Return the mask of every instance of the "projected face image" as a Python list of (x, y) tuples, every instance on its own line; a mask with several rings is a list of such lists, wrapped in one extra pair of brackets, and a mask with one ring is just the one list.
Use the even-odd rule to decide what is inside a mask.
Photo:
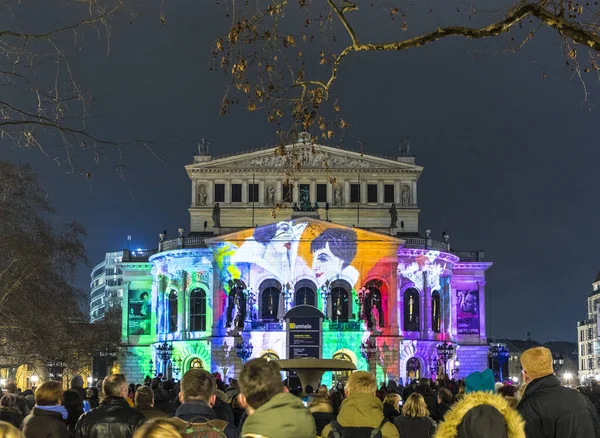
[(312, 266), (313, 271), (316, 277), (317, 283), (318, 286), (322, 286), (326, 280), (335, 278), (341, 272), (344, 261), (333, 254), (330, 249), (328, 242), (323, 249), (315, 251)]
[(358, 278), (358, 271), (351, 264), (355, 257), (357, 252), (357, 238), (356, 234), (353, 230), (333, 229), (334, 228), (325, 230), (311, 242), (310, 249), (313, 256), (312, 267), (316, 280), (317, 286), (321, 287), (327, 280), (331, 281), (339, 277), (343, 277), (351, 282), (353, 286)]

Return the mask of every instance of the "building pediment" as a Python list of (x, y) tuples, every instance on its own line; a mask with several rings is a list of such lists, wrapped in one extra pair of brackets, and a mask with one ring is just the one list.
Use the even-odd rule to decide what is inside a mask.
[(297, 143), (285, 147), (285, 153), (277, 148), (271, 148), (221, 157), (202, 159), (185, 167), (190, 174), (211, 171), (281, 171), (281, 169), (289, 169), (311, 171), (335, 170), (346, 171), (368, 170), (417, 173), (422, 172), (422, 167), (412, 164), (388, 158), (380, 157), (323, 145), (315, 145), (304, 143)]

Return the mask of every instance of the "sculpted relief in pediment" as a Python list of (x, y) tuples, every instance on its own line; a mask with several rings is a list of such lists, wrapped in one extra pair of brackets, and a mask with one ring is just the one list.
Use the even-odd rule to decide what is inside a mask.
[[(321, 169), (330, 168), (372, 168), (383, 167), (375, 163), (370, 161), (330, 154), (326, 152), (311, 152), (309, 148), (298, 151), (297, 160), (301, 168), (317, 168)], [(265, 155), (253, 158), (244, 162), (244, 166), (259, 168), (273, 168), (288, 167), (294, 164), (295, 160), (292, 156)], [(240, 163), (232, 163), (233, 166), (238, 167)]]

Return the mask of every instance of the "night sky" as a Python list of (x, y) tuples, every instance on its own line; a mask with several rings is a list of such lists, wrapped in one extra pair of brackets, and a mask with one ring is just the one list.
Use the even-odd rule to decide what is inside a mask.
[[(524, 338), (529, 331), (536, 340), (576, 340), (576, 321), (586, 318), (585, 297), (600, 266), (597, 237), (600, 148), (596, 144), (599, 109), (592, 106), (600, 100), (598, 80), (589, 75), (590, 101), (582, 106), (582, 86), (566, 67), (559, 41), (551, 31), (541, 31), (518, 54), (506, 53), (507, 39), (476, 41), (453, 39), (401, 53), (352, 55), (345, 61), (335, 91), (341, 95), (344, 114), (351, 126), (343, 147), (395, 157), (402, 139), (410, 140), (418, 164), (425, 167), (419, 185), (420, 229), (431, 229), (435, 239), (447, 231), (456, 250), (485, 250), (487, 260), (493, 261), (486, 289), (488, 336)], [(113, 22), (111, 55), (106, 56), (106, 45), (91, 33), (86, 33), (81, 50), (70, 55), (80, 81), (94, 98), (89, 124), (97, 136), (118, 139), (149, 139), (170, 145), (159, 149), (164, 163), (140, 148), (124, 150), (125, 180), (120, 179), (111, 163), (96, 164), (82, 151), (76, 158), (79, 168), (91, 172), (91, 179), (72, 174), (35, 151), (19, 150), (3, 139), (0, 158), (30, 163), (39, 171), (61, 221), (80, 221), (88, 231), (86, 242), (90, 264), (100, 263), (105, 252), (125, 248), (127, 234), (133, 235), (132, 248), (155, 248), (159, 233), (166, 229), (174, 236), (178, 227), (189, 228), (190, 185), (183, 166), (191, 162), (199, 139), (210, 139), (213, 153), (231, 153), (275, 144), (274, 126), (267, 124), (265, 115), (238, 110), (223, 119), (217, 113), (227, 77), (208, 70), (209, 47), (217, 34), (227, 32), (229, 21), (215, 2), (183, 0), (165, 6), (166, 25), (160, 25), (158, 7), (146, 7), (141, 16)], [(89, 270), (83, 267), (77, 281), (81, 287), (89, 287)], [(392, 37), (399, 23), (381, 25), (382, 35)], [(49, 9), (43, 17), (49, 24), (59, 9)], [(119, 150), (106, 150), (112, 159), (119, 161)]]

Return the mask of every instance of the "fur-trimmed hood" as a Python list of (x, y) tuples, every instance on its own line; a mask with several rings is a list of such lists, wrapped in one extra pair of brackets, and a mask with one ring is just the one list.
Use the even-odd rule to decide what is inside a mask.
[[(461, 436), (471, 436), (484, 438), (504, 435), (492, 435), (489, 427), (488, 418), (493, 416), (497, 411), (502, 415), (506, 428), (506, 436), (509, 438), (525, 438), (524, 425), (525, 423), (517, 411), (513, 409), (505, 399), (498, 395), (485, 392), (475, 392), (468, 394), (449, 411), (445, 415), (444, 420), (439, 426), (435, 438), (455, 438)], [(465, 429), (477, 421), (479, 416), (483, 421), (482, 428), (488, 427), (485, 433), (480, 435), (471, 431), (471, 435), (459, 434), (459, 429)], [(470, 410), (472, 412), (468, 423), (462, 424)], [(472, 416), (476, 411), (471, 410), (478, 407), (478, 417)], [(495, 411), (489, 408), (495, 408)]]

